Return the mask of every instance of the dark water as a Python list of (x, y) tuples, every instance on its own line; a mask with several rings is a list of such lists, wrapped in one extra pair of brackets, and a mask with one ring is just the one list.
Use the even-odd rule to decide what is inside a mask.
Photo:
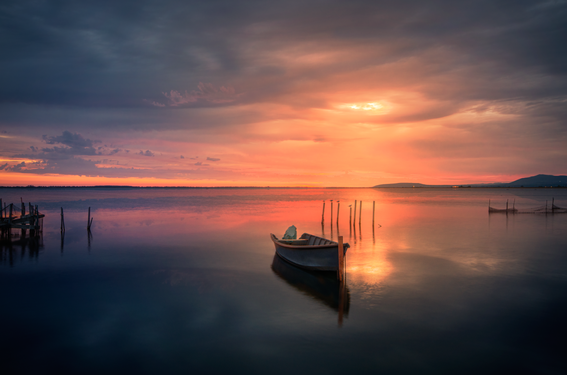
[[(555, 196), (555, 205), (567, 207), (567, 189), (206, 189), (201, 190), (149, 189), (0, 189), (4, 202), (32, 201), (45, 214), (44, 233), (39, 243), (1, 244), (0, 365), (1, 373), (189, 373), (206, 374), (229, 373), (327, 373), (446, 374), (510, 373), (567, 374), (567, 215), (487, 215), (487, 202), (502, 209), (508, 199), (522, 209), (540, 205)], [(347, 282), (344, 291), (334, 279), (302, 271), (275, 260), (269, 232), (279, 236), (293, 223), (300, 233), (307, 232), (332, 238), (342, 235), (351, 246), (347, 255)], [(362, 224), (349, 227), (349, 206), (362, 199)], [(90, 205), (94, 219), (91, 238), (86, 234), (87, 210)], [(65, 208), (66, 234), (63, 240), (60, 235), (60, 206)], [(326, 199), (326, 227), (321, 227), (322, 200)], [(376, 220), (372, 227), (372, 201), (376, 201)], [(337, 199), (340, 203), (340, 225), (336, 226)], [(334, 200), (332, 227), (329, 198)]]

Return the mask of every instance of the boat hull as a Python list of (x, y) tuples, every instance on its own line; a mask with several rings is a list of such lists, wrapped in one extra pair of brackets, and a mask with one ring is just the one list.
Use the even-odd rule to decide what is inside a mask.
[[(338, 261), (338, 243), (304, 233), (301, 238), (306, 241), (293, 241), (279, 240), (271, 233), (271, 237), (274, 244), (277, 255), (286, 261), (298, 267), (310, 270), (327, 271), (337, 271), (339, 266)], [(343, 253), (345, 254), (349, 246), (348, 244), (343, 244)]]

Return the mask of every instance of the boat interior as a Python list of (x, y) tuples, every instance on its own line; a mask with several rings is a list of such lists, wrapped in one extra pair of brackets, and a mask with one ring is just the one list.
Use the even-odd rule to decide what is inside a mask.
[(310, 246), (327, 245), (336, 244), (336, 242), (320, 237), (315, 236), (305, 233), (298, 239), (284, 239), (278, 240), (279, 242), (291, 245), (300, 246)]

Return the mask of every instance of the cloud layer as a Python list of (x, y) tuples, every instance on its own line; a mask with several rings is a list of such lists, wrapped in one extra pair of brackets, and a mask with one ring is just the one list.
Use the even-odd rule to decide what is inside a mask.
[[(364, 185), (393, 182), (415, 176), (422, 182), (489, 182), (539, 173), (566, 174), (567, 114), (567, 50), (563, 47), (567, 34), (567, 2), (562, 0), (528, 1), (516, 0), (414, 1), (243, 1), (123, 1), (41, 2), (21, 0), (4, 2), (0, 8), (0, 42), (4, 48), (0, 63), (0, 132), (2, 172), (37, 173), (44, 171), (68, 175), (161, 177), (182, 181), (214, 181), (225, 183), (337, 184)], [(194, 161), (198, 154), (211, 165)], [(294, 172), (284, 173), (291, 166)]]

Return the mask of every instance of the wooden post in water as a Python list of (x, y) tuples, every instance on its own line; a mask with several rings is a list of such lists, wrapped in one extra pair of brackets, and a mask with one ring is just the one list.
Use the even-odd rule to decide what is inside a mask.
[(337, 277), (338, 275), (338, 279), (341, 283), (343, 281), (344, 261), (344, 251), (343, 240), (343, 236), (338, 236), (338, 271)]
[(10, 225), (12, 222), (13, 207), (13, 203), (11, 203), (10, 206), (8, 221)]
[(64, 233), (65, 231), (64, 214), (63, 208), (61, 206), (61, 233)]
[(338, 228), (339, 223), (339, 219), (340, 205), (340, 201), (337, 201), (337, 217), (336, 221), (337, 227)]
[(357, 202), (355, 199), (354, 212), (354, 216), (353, 225), (357, 224), (356, 223), (356, 218), (357, 206)]
[(359, 227), (361, 224), (361, 219), (362, 205), (362, 201), (360, 201), (359, 210)]
[(349, 226), (352, 226), (352, 205), (349, 205), (350, 210), (349, 221)]
[(373, 229), (375, 225), (375, 201), (373, 201), (373, 210), (372, 223)]
[(321, 223), (324, 224), (324, 219), (325, 203), (325, 199), (323, 202), (322, 218), (322, 219)]
[(333, 216), (333, 200), (330, 200), (330, 212), (331, 210), (330, 218), (330, 222), (331, 228), (332, 230)]
[(92, 223), (94, 219), (94, 216), (92, 219), (90, 213), (90, 208), (89, 206), (88, 213), (88, 218), (87, 229), (90, 233), (91, 229)]

